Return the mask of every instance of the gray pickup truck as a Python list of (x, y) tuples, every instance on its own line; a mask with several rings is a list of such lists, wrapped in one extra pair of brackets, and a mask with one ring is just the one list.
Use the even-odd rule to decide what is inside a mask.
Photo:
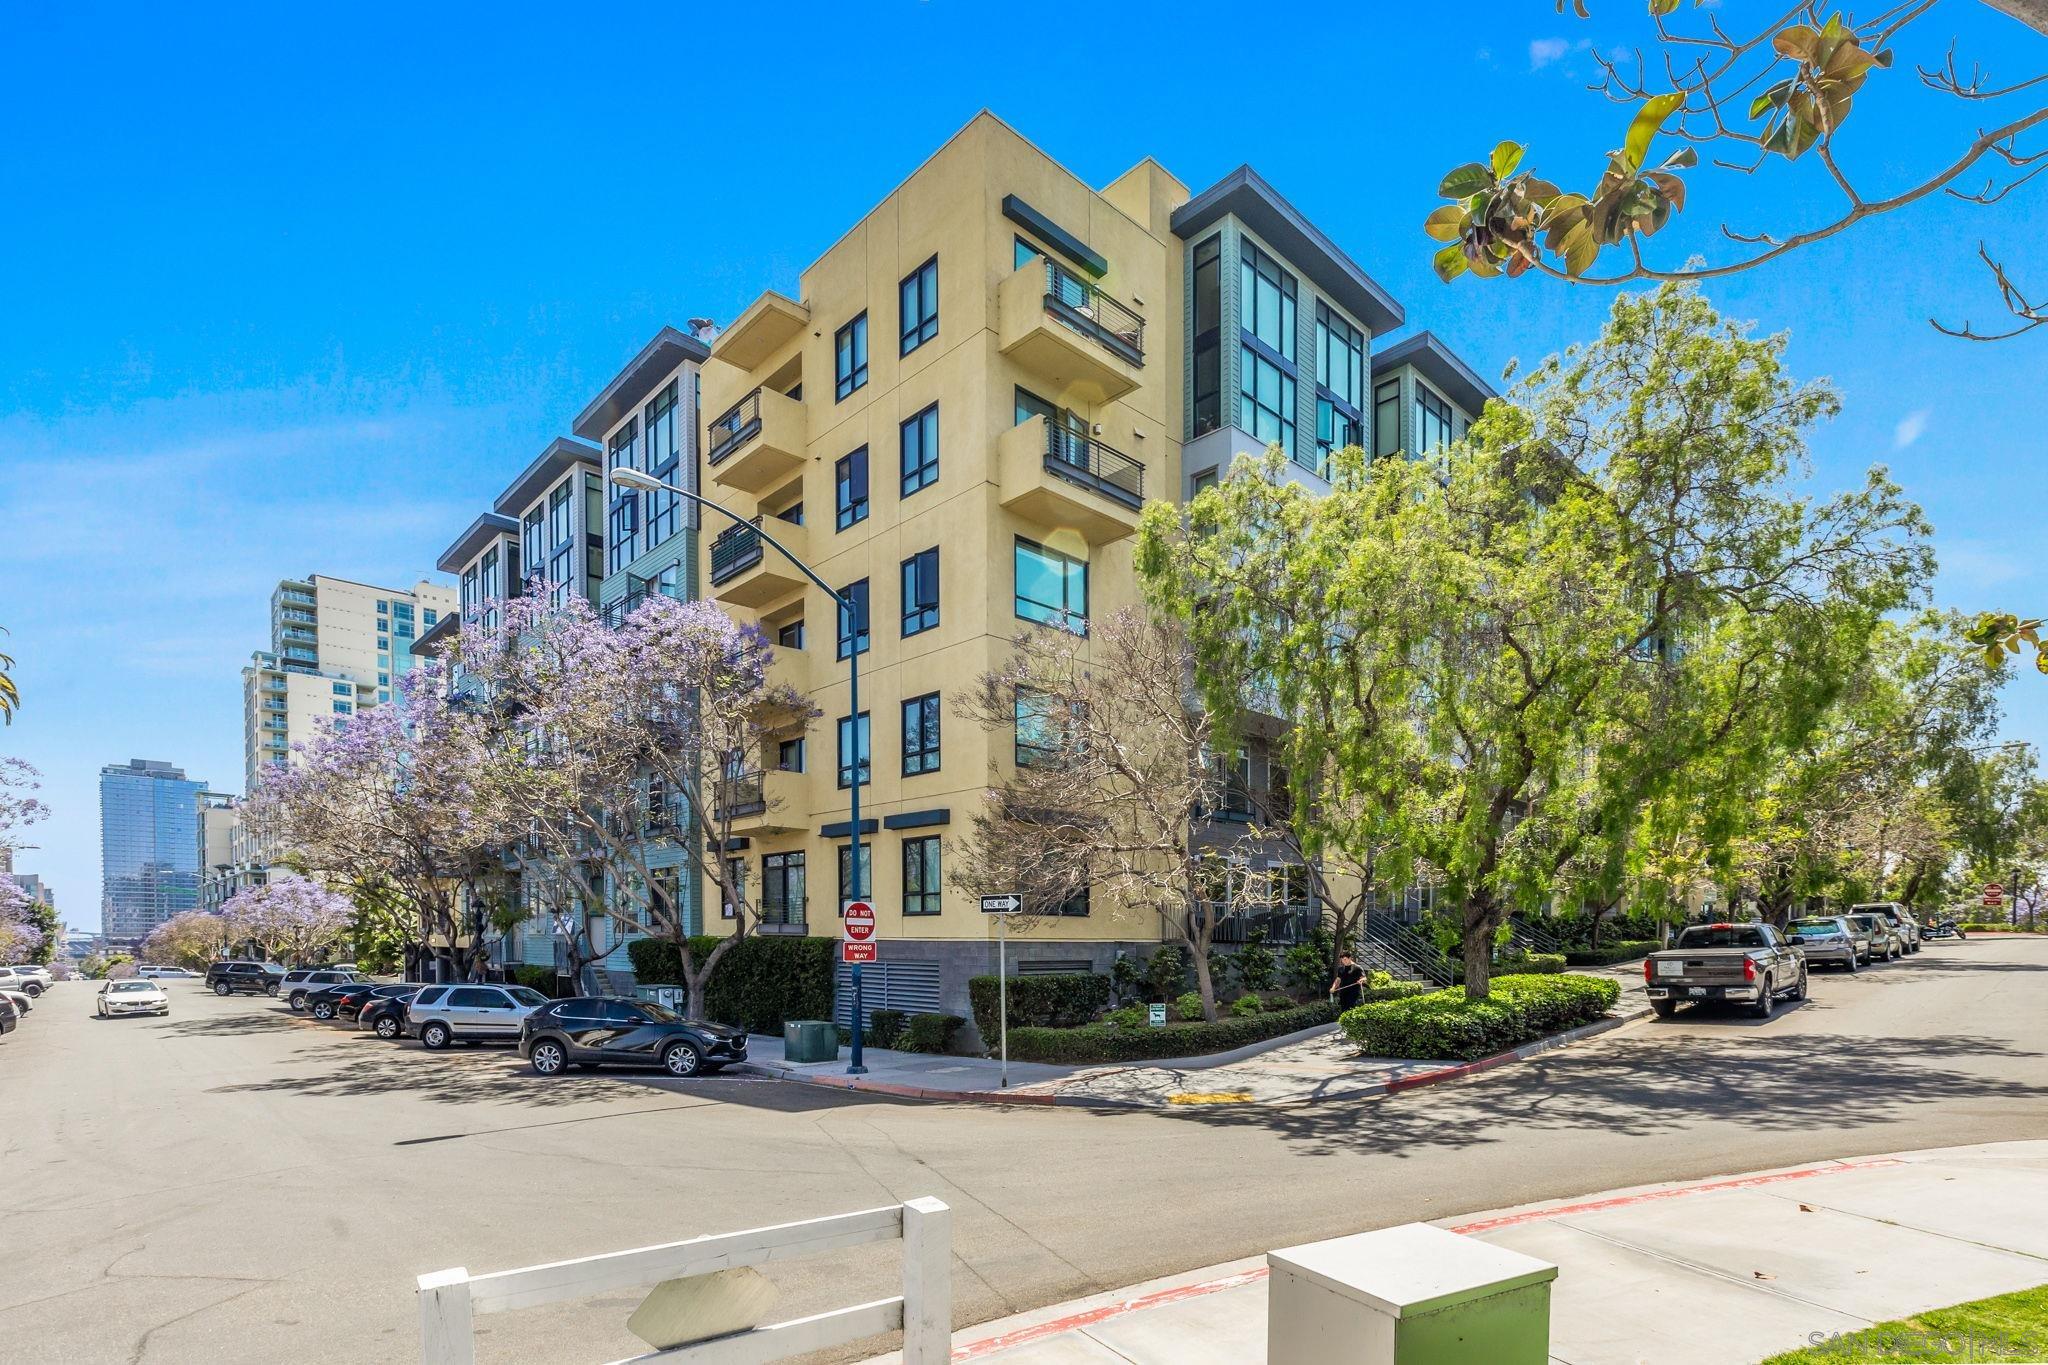
[(1680, 1003), (1737, 1002), (1747, 1004), (1755, 1018), (1769, 1018), (1780, 996), (1803, 1002), (1809, 985), (1804, 951), (1771, 925), (1758, 923), (1716, 923), (1690, 926), (1681, 931), (1671, 948), (1648, 955), (1644, 964), (1646, 993), (1658, 1017), (1669, 1020)]

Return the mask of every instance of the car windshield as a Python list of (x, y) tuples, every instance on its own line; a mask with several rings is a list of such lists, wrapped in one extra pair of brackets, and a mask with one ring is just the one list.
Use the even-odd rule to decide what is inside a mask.
[(1678, 946), (1682, 948), (1711, 948), (1734, 947), (1747, 948), (1768, 946), (1759, 927), (1752, 925), (1712, 925), (1687, 928), (1680, 936)]
[(513, 986), (504, 988), (517, 1004), (528, 1006), (539, 1006), (547, 1003), (547, 998), (531, 988), (520, 986)]
[(1832, 920), (1803, 920), (1795, 923), (1792, 927), (1793, 931), (1806, 935), (1832, 935), (1840, 932), (1840, 927)]
[(636, 1006), (656, 1022), (680, 1022), (682, 1018), (679, 1014), (665, 1006), (652, 1002), (643, 1001), (636, 1002)]
[(111, 983), (110, 989), (115, 992), (134, 992), (145, 991), (153, 989), (149, 982), (137, 980), (125, 980)]

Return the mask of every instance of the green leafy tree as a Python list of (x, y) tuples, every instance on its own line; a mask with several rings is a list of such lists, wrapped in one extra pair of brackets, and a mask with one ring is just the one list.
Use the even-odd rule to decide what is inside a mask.
[(1204, 679), (1271, 678), (1289, 770), (1321, 773), (1363, 802), (1414, 863), (1436, 870), (1457, 916), (1468, 995), (1486, 996), (1495, 936), (1510, 910), (1547, 904), (1590, 827), (1639, 810), (1705, 757), (1811, 725), (1883, 614), (1908, 603), (1932, 569), (1922, 516), (1879, 469), (1861, 487), (1815, 503), (1802, 495), (1805, 432), (1837, 408), (1825, 385), (1795, 383), (1782, 367), (1783, 337), (1759, 337), (1721, 319), (1694, 288), (1670, 286), (1618, 300), (1599, 340), (1544, 361), (1507, 400), (1492, 402), (1465, 439), (1419, 460), (1338, 455), (1332, 494), (1316, 497), (1286, 480), (1276, 451), (1204, 493), (1189, 507), (1147, 510), (1137, 560), (1154, 602), (1187, 624)]

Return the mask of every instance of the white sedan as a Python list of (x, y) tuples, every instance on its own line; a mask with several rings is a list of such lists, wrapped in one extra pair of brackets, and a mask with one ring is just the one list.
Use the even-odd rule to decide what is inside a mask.
[(102, 1019), (119, 1015), (142, 1014), (168, 1015), (170, 1002), (162, 987), (152, 980), (135, 979), (105, 981), (98, 992), (97, 1013)]

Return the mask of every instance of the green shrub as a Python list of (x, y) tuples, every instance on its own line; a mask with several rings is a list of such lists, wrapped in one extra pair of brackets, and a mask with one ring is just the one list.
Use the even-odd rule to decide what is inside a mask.
[(1595, 1021), (1619, 999), (1619, 983), (1610, 978), (1565, 974), (1561, 975), (1509, 975), (1493, 979), (1489, 999), (1469, 1001), (1461, 987), (1413, 994), (1363, 1004), (1345, 1013), (1340, 1021), (1348, 1037), (1367, 1055), (1434, 1060), (1473, 1060), (1495, 1054), (1548, 1035)]
[(1312, 942), (1297, 945), (1288, 949), (1285, 955), (1285, 977), (1288, 984), (1303, 995), (1323, 993), (1334, 974), (1326, 944), (1319, 946)]
[(916, 1053), (945, 1054), (951, 1052), (958, 1033), (966, 1022), (962, 1017), (945, 1014), (921, 1013), (911, 1015), (904, 1030), (900, 1046), (903, 1050)]
[[(1111, 978), (1090, 972), (1014, 976), (1007, 983), (1007, 1006), (1009, 1027), (1032, 1026), (1068, 1027), (1088, 1023), (1109, 1006)], [(996, 1037), (999, 1021), (1000, 979), (994, 976), (977, 976), (970, 979), (969, 992), (973, 1016), (984, 1039)]]
[(1255, 929), (1246, 936), (1246, 942), (1236, 955), (1234, 966), (1239, 982), (1247, 992), (1260, 993), (1273, 988), (1277, 983), (1277, 969), (1275, 956), (1265, 943), (1266, 935), (1264, 929)]
[(1612, 942), (1599, 948), (1568, 948), (1563, 955), (1568, 966), (1602, 966), (1640, 958), (1657, 949), (1657, 942), (1650, 940)]
[(1232, 1003), (1229, 1012), (1232, 1017), (1243, 1018), (1258, 1015), (1264, 1011), (1263, 1002), (1257, 994), (1246, 994)]
[(1361, 993), (1361, 1004), (1382, 1000), (1401, 999), (1430, 992), (1437, 988), (1426, 982), (1395, 979), (1384, 973), (1375, 973), (1376, 978), (1383, 975), (1386, 979), (1382, 982), (1377, 981), (1367, 986)]
[(1100, 1022), (1106, 1025), (1122, 1028), (1140, 1028), (1149, 1026), (1148, 1022), (1149, 1016), (1147, 1007), (1142, 1005), (1131, 1005), (1108, 1011), (1102, 1018)]
[(1382, 969), (1371, 969), (1365, 976), (1364, 986), (1368, 989), (1379, 989), (1395, 983), (1397, 979), (1389, 971)]
[(2007, 922), (1981, 922), (1971, 921), (1960, 923), (1958, 927), (1966, 933), (1973, 932), (2015, 932), (2019, 933), (2042, 932), (2048, 929), (2048, 925), (2031, 929), (2026, 925)]
[(870, 1013), (864, 1036), (864, 1044), (886, 1049), (896, 1048), (905, 1028), (907, 1016), (903, 1011), (888, 1009), (876, 1009)]
[(1120, 1002), (1126, 1003), (1138, 999), (1145, 978), (1141, 961), (1135, 954), (1119, 951), (1112, 962), (1109, 976), (1114, 997)]
[(1239, 1048), (1332, 1021), (1335, 1009), (1325, 1002), (1283, 1011), (1263, 1011), (1247, 1017), (1227, 1017), (1214, 1022), (1177, 1022), (1157, 1028), (1128, 1028), (1101, 1023), (1072, 1029), (1025, 1028), (1011, 1030), (1009, 1042), (1011, 1060), (1080, 1065), (1198, 1056)]
[(1152, 954), (1146, 963), (1145, 980), (1152, 999), (1164, 1001), (1177, 996), (1183, 989), (1188, 968), (1186, 951), (1176, 945), (1163, 945)]
[(1173, 1013), (1179, 1019), (1185, 1021), (1199, 1021), (1205, 1018), (1201, 998), (1198, 992), (1190, 991), (1179, 996), (1174, 1003)]
[(1564, 972), (1568, 961), (1564, 954), (1554, 953), (1531, 952), (1504, 956), (1497, 967), (1502, 974), (1554, 974)]
[[(836, 939), (822, 937), (750, 936), (732, 947), (719, 962), (708, 985), (704, 1012), (709, 1019), (741, 1026), (751, 1033), (779, 1034), (785, 1022), (795, 1019), (825, 1020), (833, 1018)], [(672, 941), (648, 938), (632, 941), (627, 947), (637, 980), (643, 984), (683, 984), (679, 951)], [(700, 964), (724, 940), (709, 935), (690, 939), (691, 951)]]
[(558, 995), (560, 980), (553, 967), (533, 964), (517, 964), (510, 968), (511, 979), (517, 984), (526, 986), (552, 998)]

